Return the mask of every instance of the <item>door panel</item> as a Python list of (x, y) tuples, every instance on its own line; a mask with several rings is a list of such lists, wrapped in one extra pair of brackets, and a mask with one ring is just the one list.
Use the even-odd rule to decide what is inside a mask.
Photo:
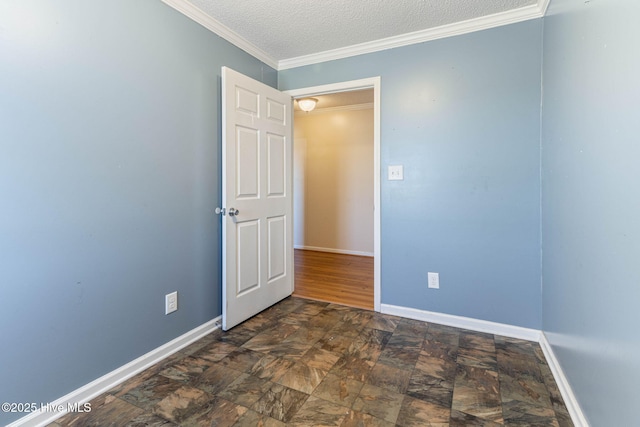
[(259, 95), (256, 93), (241, 87), (238, 87), (236, 91), (236, 111), (241, 112), (252, 114), (258, 114), (259, 102)]
[(287, 109), (285, 105), (273, 99), (267, 98), (267, 118), (273, 121), (282, 125), (286, 125), (286, 113)]
[(285, 246), (286, 238), (286, 216), (281, 216), (279, 217), (273, 217), (268, 219), (268, 256), (269, 260), (268, 283), (283, 276), (286, 271), (286, 250)]
[[(290, 295), (293, 289), (292, 192), (291, 174), (292, 156), (291, 98), (287, 95), (223, 66), (222, 72), (223, 100), (223, 205), (228, 212), (223, 218), (223, 329), (227, 330)], [(229, 215), (237, 209), (238, 215)]]
[(240, 296), (250, 290), (260, 286), (260, 247), (259, 243), (260, 237), (260, 221), (248, 221), (237, 224), (236, 228), (237, 243), (236, 241), (237, 251), (237, 288), (236, 297)]
[(237, 150), (237, 168), (236, 172), (237, 192), (237, 198), (259, 198), (259, 180), (260, 172), (259, 167), (260, 163), (259, 132), (255, 129), (247, 129), (242, 127), (238, 127), (236, 136)]
[(280, 135), (269, 134), (267, 135), (268, 157), (268, 197), (285, 197), (286, 170), (286, 138)]

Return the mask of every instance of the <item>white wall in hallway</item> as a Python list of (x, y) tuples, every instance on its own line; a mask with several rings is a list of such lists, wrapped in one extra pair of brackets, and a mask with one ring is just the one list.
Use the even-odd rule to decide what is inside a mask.
[(294, 242), (297, 247), (321, 248), (347, 252), (373, 254), (373, 220), (374, 214), (373, 187), (373, 109), (319, 112), (306, 115), (296, 115), (294, 125), (295, 146), (294, 163)]

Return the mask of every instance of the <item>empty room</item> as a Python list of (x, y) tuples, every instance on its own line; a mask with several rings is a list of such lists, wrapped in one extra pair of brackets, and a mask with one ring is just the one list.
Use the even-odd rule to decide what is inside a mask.
[[(640, 382), (640, 314), (640, 200), (638, 188), (640, 67), (640, 4), (630, 0), (349, 1), (71, 0), (0, 0), (0, 281), (3, 305), (0, 315), (0, 426), (287, 426), (638, 426), (636, 385)], [(365, 303), (326, 297), (327, 289), (358, 288), (366, 282)], [(367, 97), (330, 105), (324, 101), (360, 94)], [(320, 283), (320, 297), (304, 287)], [(317, 256), (306, 264), (299, 254)], [(367, 115), (366, 126), (355, 119)]]

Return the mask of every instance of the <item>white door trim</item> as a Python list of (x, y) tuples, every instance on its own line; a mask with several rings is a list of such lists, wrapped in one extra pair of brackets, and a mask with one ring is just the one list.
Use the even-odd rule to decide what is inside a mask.
[(380, 263), (381, 259), (380, 230), (381, 219), (380, 208), (380, 99), (380, 76), (370, 78), (334, 83), (323, 85), (283, 91), (295, 98), (334, 93), (366, 89), (374, 89), (374, 104), (373, 108), (374, 112), (374, 310), (380, 313), (381, 307), (381, 270)]

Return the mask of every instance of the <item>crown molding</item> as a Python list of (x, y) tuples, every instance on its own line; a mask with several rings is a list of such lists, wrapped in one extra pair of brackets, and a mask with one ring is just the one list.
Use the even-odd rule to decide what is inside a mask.
[(278, 70), (282, 70), (365, 54), (454, 36), (543, 17), (548, 7), (550, 0), (538, 0), (537, 4), (532, 5), (508, 11), (455, 23), (409, 33), (322, 52), (282, 60), (278, 61)]
[[(372, 102), (370, 103), (354, 104), (348, 105), (331, 107), (321, 108), (316, 108), (310, 112), (306, 112), (299, 110), (295, 110), (295, 116), (299, 116), (303, 117), (309, 115), (321, 114), (326, 113), (345, 111), (354, 111), (359, 110), (374, 109), (374, 103)], [(318, 249), (309, 249), (312, 250), (320, 250)]]
[(541, 16), (539, 17), (543, 17), (546, 15), (550, 2), (550, 0), (538, 0), (538, 5), (540, 10)]
[(278, 68), (278, 61), (273, 58), (265, 52), (226, 26), (186, 0), (162, 0), (162, 2), (196, 22), (254, 57), (269, 66), (277, 70)]
[(198, 23), (239, 48), (278, 71), (339, 59), (435, 40), (492, 28), (510, 24), (543, 17), (548, 9), (550, 0), (539, 0), (536, 4), (508, 11), (433, 28), (409, 33), (322, 52), (281, 60), (277, 60), (220, 22), (186, 0), (161, 0), (167, 5)]

